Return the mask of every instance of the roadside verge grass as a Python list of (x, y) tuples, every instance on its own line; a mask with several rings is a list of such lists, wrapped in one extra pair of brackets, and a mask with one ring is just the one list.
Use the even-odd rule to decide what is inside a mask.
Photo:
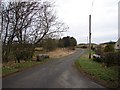
[(2, 77), (4, 77), (17, 72), (24, 70), (28, 68), (30, 68), (37, 65), (42, 64), (48, 61), (48, 59), (41, 61), (36, 62), (38, 61), (29, 61), (18, 63), (14, 63), (14, 64), (3, 67), (2, 68)]
[(91, 78), (103, 85), (109, 88), (116, 88), (118, 85), (118, 67), (116, 66), (109, 67), (107, 68), (103, 65), (100, 63), (96, 62), (91, 59), (88, 58), (88, 52), (86, 53), (81, 56), (80, 55), (80, 59), (79, 57), (75, 62), (76, 65), (79, 70), (87, 75)]

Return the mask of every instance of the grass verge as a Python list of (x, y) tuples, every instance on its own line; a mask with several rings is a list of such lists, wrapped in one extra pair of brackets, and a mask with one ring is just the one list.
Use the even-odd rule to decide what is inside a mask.
[[(19, 63), (15, 63), (12, 65), (8, 65), (4, 67), (2, 67), (2, 77), (4, 77), (14, 73), (17, 72), (24, 70), (28, 68), (30, 68), (36, 65), (42, 64), (48, 61), (48, 59), (42, 61), (36, 62), (38, 61), (28, 61)], [(0, 67), (0, 69), (1, 69), (1, 68)]]
[(82, 72), (89, 76), (91, 78), (103, 85), (109, 88), (116, 88), (118, 85), (118, 67), (116, 66), (109, 67), (107, 68), (100, 63), (96, 62), (91, 59), (88, 59), (88, 52), (84, 54), (80, 57), (80, 58), (75, 61), (75, 63), (78, 69)]

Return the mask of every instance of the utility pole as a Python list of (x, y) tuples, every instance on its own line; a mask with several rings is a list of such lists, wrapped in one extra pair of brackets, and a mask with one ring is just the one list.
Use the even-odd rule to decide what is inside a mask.
[(120, 0), (118, 3), (118, 40), (120, 37)]
[(91, 59), (91, 15), (89, 15), (89, 59)]

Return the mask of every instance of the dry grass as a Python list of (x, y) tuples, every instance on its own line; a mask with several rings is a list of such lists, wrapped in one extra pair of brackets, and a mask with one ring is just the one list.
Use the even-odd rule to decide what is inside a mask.
[(89, 56), (88, 52), (87, 54), (83, 55), (82, 57), (84, 58), (88, 58)]
[(60, 49), (57, 49), (53, 51), (49, 52), (48, 53), (51, 59), (52, 58), (58, 58), (66, 56), (74, 53), (75, 51), (76, 50), (71, 50), (64, 48)]
[[(1, 72), (0, 73), (0, 78), (2, 74), (1, 74), (2, 72), (4, 77), (5, 76), (15, 72), (23, 70), (27, 68), (29, 68), (35, 65), (41, 64), (46, 62), (46, 60), (42, 62), (26, 61), (28, 62), (26, 62), (22, 60), (21, 63), (15, 63), (15, 61), (11, 61), (7, 63), (3, 63), (2, 66), (2, 68), (0, 68)], [(74, 51), (72, 50), (67, 49), (63, 48), (65, 49), (57, 49), (53, 51), (47, 53), (45, 52), (43, 53), (49, 54), (50, 58), (58, 58), (66, 56), (71, 54), (75, 52), (75, 49)], [(40, 51), (36, 51), (38, 52), (34, 54), (39, 54), (42, 52)]]
[[(53, 51), (48, 52), (48, 53), (44, 51), (36, 51), (34, 55), (33, 56), (33, 61), (35, 59), (36, 61), (36, 55), (41, 54), (47, 54), (51, 57), (49, 58), (58, 58), (66, 56), (74, 53), (76, 51), (74, 50), (70, 50), (66, 48), (61, 48), (63, 49), (57, 49)], [(0, 67), (9, 67), (7, 68), (15, 66), (16, 64), (14, 60), (10, 60), (12, 61), (6, 63), (2, 63), (2, 66), (0, 63)], [(25, 63), (25, 61), (23, 60), (21, 60), (21, 63)], [(16, 60), (16, 62), (17, 62), (17, 61)]]
[[(9, 67), (7, 68), (15, 66), (17, 64), (17, 60), (16, 62), (14, 61), (10, 61), (6, 63), (2, 63), (2, 67)], [(26, 62), (23, 60), (20, 61), (21, 64)]]

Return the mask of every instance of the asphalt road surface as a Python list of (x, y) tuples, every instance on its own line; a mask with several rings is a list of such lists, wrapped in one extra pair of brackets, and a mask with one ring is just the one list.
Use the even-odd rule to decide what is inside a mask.
[(104, 88), (104, 87), (96, 83), (88, 78), (82, 74), (76, 69), (74, 65), (74, 61), (82, 54), (86, 51), (78, 49), (77, 52), (71, 55), (64, 57), (60, 59), (53, 60), (44, 64), (40, 65), (34, 67), (23, 71), (7, 77), (2, 80), (3, 81), (2, 84), (3, 88)]

